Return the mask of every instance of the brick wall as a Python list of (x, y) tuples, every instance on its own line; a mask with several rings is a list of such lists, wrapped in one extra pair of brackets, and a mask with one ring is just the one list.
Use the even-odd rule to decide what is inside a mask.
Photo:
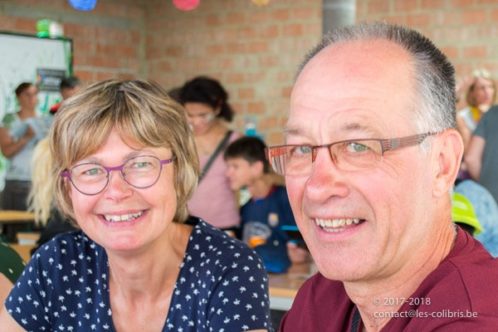
[(77, 11), (70, 6), (66, 0), (39, 1), (35, 0), (2, 0), (0, 4), (0, 30), (33, 34), (36, 34), (36, 22), (40, 19), (48, 18), (62, 23), (65, 36), (73, 39), (74, 55), (74, 70), (76, 75), (86, 82), (91, 82), (112, 77), (124, 78), (135, 77), (145, 77), (144, 53), (145, 49), (144, 16), (145, 11), (140, 1), (126, 0), (100, 0), (95, 10), (90, 12)]
[[(134, 77), (155, 79), (166, 88), (172, 88), (199, 74), (209, 75), (220, 79), (230, 93), (233, 106), (237, 112), (235, 127), (242, 131), (247, 116), (256, 116), (258, 129), (271, 144), (281, 142), (281, 128), (286, 119), (288, 100), (294, 74), (305, 54), (321, 37), (322, 0), (270, 0), (269, 6), (257, 7), (248, 0), (202, 0), (200, 6), (193, 12), (182, 12), (175, 9), (169, 0), (99, 0), (96, 10), (87, 13), (74, 10), (63, 0), (40, 1), (34, 0), (1, 0), (0, 5), (0, 30), (34, 33), (36, 21), (42, 17), (62, 22), (66, 36), (74, 40), (74, 67), (76, 75), (89, 82), (111, 77), (126, 78)], [(357, 20), (384, 20), (414, 27), (430, 37), (450, 58), (457, 68), (457, 76), (462, 77), (469, 74), (473, 68), (486, 67), (498, 78), (498, 0), (357, 0)]]
[(257, 116), (257, 130), (265, 134), (267, 141), (276, 142), (281, 141), (281, 128), (286, 119), (289, 95), (294, 74), (306, 51), (321, 38), (321, 1), (270, 1), (269, 6), (257, 7), (248, 0), (220, 0), (202, 1), (200, 6), (193, 12), (182, 12), (175, 9), (169, 2), (161, 0), (147, 2), (147, 53), (146, 51), (149, 77), (168, 87), (174, 87), (197, 75), (203, 74), (218, 78), (229, 92), (236, 112), (235, 127), (243, 131), (245, 120), (250, 116)]
[(458, 79), (468, 75), (476, 68), (487, 68), (498, 79), (498, 1), (494, 0), (358, 0), (357, 5), (357, 21), (372, 20), (383, 20), (412, 27), (421, 32), (433, 40), (438, 47), (442, 49), (456, 67)]

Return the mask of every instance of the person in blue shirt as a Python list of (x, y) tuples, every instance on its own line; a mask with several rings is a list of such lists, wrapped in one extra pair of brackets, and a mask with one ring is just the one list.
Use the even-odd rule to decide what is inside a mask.
[(308, 251), (297, 246), (290, 241), (283, 227), (296, 225), (288, 199), (285, 187), (277, 183), (275, 174), (271, 172), (271, 168), (265, 156), (266, 145), (262, 140), (256, 137), (242, 137), (231, 143), (225, 151), (224, 156), (227, 166), (227, 174), (232, 190), (247, 189), (251, 197), (240, 209), (241, 219), (240, 237), (249, 247), (254, 249), (260, 256), (268, 272), (273, 273), (284, 273), (292, 263), (300, 263), (308, 260)]
[(481, 242), (491, 255), (498, 258), (498, 205), (489, 191), (483, 186), (472, 180), (464, 180), (457, 183), (454, 189), (455, 193), (459, 193), (465, 196), (472, 206), (475, 212), (475, 216), (482, 226), (482, 232), (474, 234), (476, 239)]

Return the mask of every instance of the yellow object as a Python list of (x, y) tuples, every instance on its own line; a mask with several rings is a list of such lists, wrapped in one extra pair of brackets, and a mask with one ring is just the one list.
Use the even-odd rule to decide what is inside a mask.
[(264, 6), (268, 4), (269, 2), (269, 0), (251, 0), (255, 5), (260, 6)]
[(254, 248), (258, 246), (263, 245), (266, 241), (266, 239), (262, 237), (258, 236), (254, 236), (250, 238), (248, 242), (248, 246), (251, 248)]
[(482, 115), (482, 112), (476, 107), (471, 107), (470, 110), (473, 120), (477, 123), (480, 119)]
[(455, 192), (452, 197), (452, 218), (453, 222), (459, 222), (470, 226), (474, 228), (474, 236), (482, 232), (483, 228), (476, 216), (472, 203), (463, 195)]

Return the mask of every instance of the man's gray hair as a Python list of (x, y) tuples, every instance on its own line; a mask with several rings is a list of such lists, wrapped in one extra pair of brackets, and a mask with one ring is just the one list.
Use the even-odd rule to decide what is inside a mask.
[(307, 56), (305, 60), (300, 67), (298, 74), (314, 56), (329, 45), (350, 41), (373, 40), (386, 40), (397, 44), (407, 51), (414, 58), (415, 76), (417, 93), (415, 94), (414, 109), (416, 125), (419, 132), (437, 132), (456, 127), (455, 94), (455, 87), (454, 68), (447, 58), (429, 39), (418, 32), (404, 27), (384, 23), (377, 22), (373, 23), (365, 23), (333, 30), (324, 36), (320, 44), (315, 47)]

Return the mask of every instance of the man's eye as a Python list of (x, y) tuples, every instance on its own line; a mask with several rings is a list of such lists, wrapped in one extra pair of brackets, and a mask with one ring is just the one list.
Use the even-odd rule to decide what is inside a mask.
[(358, 153), (367, 152), (371, 150), (369, 146), (365, 144), (357, 142), (349, 142), (346, 147), (346, 151), (352, 153)]
[(297, 146), (293, 148), (290, 152), (291, 156), (302, 156), (307, 155), (312, 153), (312, 147), (310, 146), (303, 145), (301, 146)]

